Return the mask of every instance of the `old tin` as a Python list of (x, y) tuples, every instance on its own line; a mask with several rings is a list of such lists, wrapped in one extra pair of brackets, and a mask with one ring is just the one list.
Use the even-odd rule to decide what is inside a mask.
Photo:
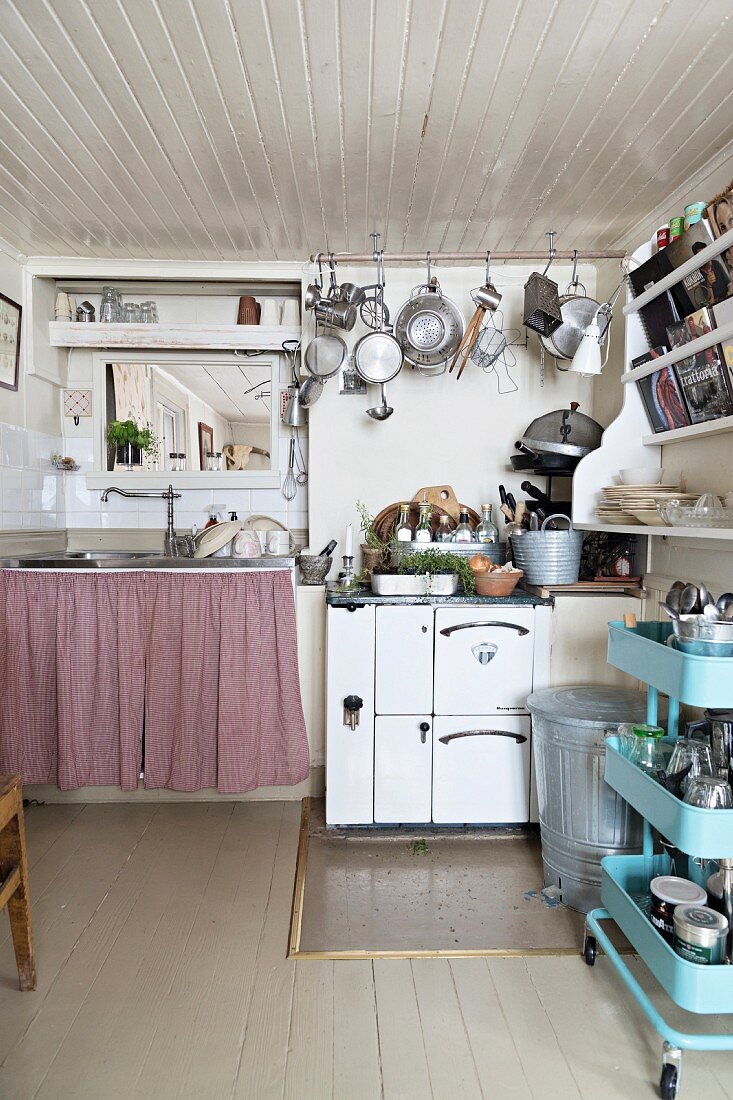
[(659, 226), (656, 232), (656, 242), (658, 251), (661, 251), (668, 246), (670, 239), (670, 230), (669, 225)]
[(728, 922), (724, 916), (707, 906), (689, 905), (678, 905), (673, 914), (674, 934), (673, 946), (676, 953), (683, 959), (701, 965), (718, 965), (725, 961), (726, 938), (728, 933)]
[(687, 879), (675, 876), (658, 876), (651, 881), (651, 905), (650, 920), (667, 942), (672, 943), (674, 932), (673, 915), (677, 906), (684, 905), (706, 906), (707, 895), (704, 889)]
[(680, 237), (684, 230), (684, 217), (672, 217), (669, 222), (669, 240), (670, 242)]
[(688, 229), (694, 224), (702, 220), (707, 204), (704, 202), (696, 202), (687, 205), (684, 210), (684, 230)]

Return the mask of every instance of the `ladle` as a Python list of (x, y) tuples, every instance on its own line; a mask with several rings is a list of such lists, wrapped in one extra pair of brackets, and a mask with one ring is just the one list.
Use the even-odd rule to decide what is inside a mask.
[(390, 417), (393, 413), (394, 409), (386, 404), (386, 388), (384, 382), (380, 386), (381, 404), (377, 406), (367, 409), (367, 414), (374, 419), (378, 421), (383, 421)]

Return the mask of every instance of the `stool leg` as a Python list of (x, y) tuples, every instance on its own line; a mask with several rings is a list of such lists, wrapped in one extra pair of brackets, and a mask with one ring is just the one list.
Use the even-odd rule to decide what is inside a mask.
[(17, 889), (8, 901), (7, 905), (21, 991), (30, 991), (36, 989), (35, 955), (31, 923), (31, 913), (22, 801), (18, 791), (18, 800), (17, 811), (0, 833), (0, 861), (4, 864), (17, 864), (20, 870), (20, 882)]

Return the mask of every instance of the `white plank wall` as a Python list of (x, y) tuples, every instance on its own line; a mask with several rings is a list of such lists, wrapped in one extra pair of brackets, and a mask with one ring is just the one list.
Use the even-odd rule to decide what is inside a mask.
[(730, 0), (702, 0), (692, 20), (685, 0), (592, 0), (580, 6), (572, 0), (440, 0), (425, 7), (414, 0), (297, 0), (97, 0), (92, 4), (70, 4), (64, 0), (5, 0), (0, 41), (0, 235), (23, 254), (208, 260), (302, 259), (311, 249), (364, 249), (371, 229), (379, 229), (387, 249), (536, 248), (553, 227), (561, 247), (625, 247), (675, 210), (664, 203), (712, 196), (693, 192), (733, 154)]
[[(299, 823), (297, 804), (31, 807), (27, 815), (40, 987), (31, 995), (17, 992), (7, 926), (0, 937), (0, 1095), (15, 1100), (174, 1100), (283, 1100), (454, 1100), (618, 1100), (655, 1094), (660, 1044), (602, 957), (592, 971), (578, 958), (490, 958), (294, 962), (285, 958)], [(685, 1096), (710, 1100), (733, 1100), (733, 1081), (728, 1054), (685, 1054)], [(731, 1029), (730, 1019), (704, 1018), (704, 1030)], [(671, 1020), (689, 1028), (690, 1019), (672, 1010)], [(634, 965), (642, 983), (650, 986), (641, 964)]]

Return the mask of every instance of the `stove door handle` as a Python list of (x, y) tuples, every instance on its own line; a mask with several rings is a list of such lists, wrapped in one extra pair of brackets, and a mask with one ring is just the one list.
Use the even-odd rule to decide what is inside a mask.
[(518, 745), (527, 742), (527, 736), (507, 731), (487, 729), (475, 729), (456, 732), (437, 738), (442, 744), (447, 745), (453, 740), (470, 737), (481, 737), (486, 736), (512, 738)]
[(461, 630), (474, 628), (493, 627), (509, 629), (515, 630), (521, 638), (530, 633), (529, 629), (520, 625), (508, 622), (490, 621), (476, 621), (455, 625), (441, 629), (440, 634), (446, 637), (448, 637), (455, 632)]

